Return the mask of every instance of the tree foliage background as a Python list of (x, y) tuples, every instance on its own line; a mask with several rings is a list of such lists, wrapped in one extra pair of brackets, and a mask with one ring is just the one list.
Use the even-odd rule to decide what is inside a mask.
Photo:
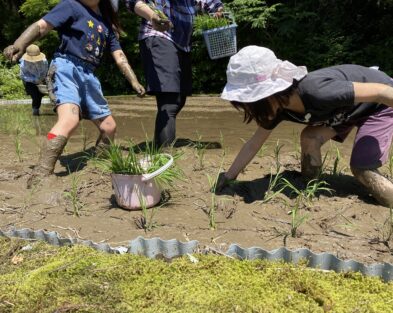
[[(237, 25), (238, 48), (253, 44), (271, 48), (279, 58), (289, 60), (298, 65), (306, 65), (310, 71), (322, 67), (344, 63), (353, 63), (368, 66), (378, 65), (382, 70), (393, 76), (393, 0), (299, 0), (277, 1), (249, 0), (223, 0), (225, 7), (233, 12)], [(0, 48), (3, 49), (14, 41), (24, 28), (41, 17), (60, 0), (0, 0), (1, 9), (0, 16)], [(225, 83), (225, 71), (228, 59), (210, 60), (205, 46), (201, 37), (195, 35), (193, 53), (193, 84), (195, 93), (219, 93)], [(139, 18), (127, 12), (121, 2), (120, 7), (120, 18), (125, 32), (121, 39), (121, 44), (138, 76), (143, 82), (143, 75), (137, 40)], [(107, 58), (107, 62), (97, 70), (106, 95), (132, 93), (131, 88), (127, 85), (111, 59)], [(38, 43), (50, 60), (58, 43), (57, 34), (53, 32)], [(11, 66), (0, 59), (2, 68)], [(0, 77), (0, 90), (2, 88)]]

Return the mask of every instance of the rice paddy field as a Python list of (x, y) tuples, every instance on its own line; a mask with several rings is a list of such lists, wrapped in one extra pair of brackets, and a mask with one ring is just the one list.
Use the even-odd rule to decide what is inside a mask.
[[(215, 96), (190, 97), (177, 122), (178, 142), (171, 152), (183, 154), (176, 164), (184, 171), (184, 179), (163, 192), (161, 202), (152, 209), (131, 211), (119, 208), (114, 198), (110, 176), (94, 166), (90, 156), (98, 133), (93, 124), (84, 120), (69, 142), (55, 169), (55, 175), (46, 179), (33, 189), (26, 189), (26, 182), (32, 167), (37, 161), (42, 140), (57, 118), (50, 105), (43, 105), (40, 117), (32, 117), (29, 105), (8, 105), (0, 107), (0, 225), (2, 231), (25, 228), (58, 232), (60, 236), (120, 246), (139, 236), (146, 238), (176, 239), (183, 242), (197, 240), (200, 247), (224, 253), (233, 242), (245, 248), (256, 247), (273, 250), (284, 246), (289, 249), (307, 248), (316, 253), (328, 252), (343, 260), (353, 259), (368, 265), (385, 262), (393, 264), (393, 217), (390, 209), (380, 206), (356, 181), (348, 170), (353, 134), (342, 144), (328, 142), (323, 150), (325, 162), (321, 181), (305, 182), (300, 175), (300, 156), (299, 135), (302, 129), (301, 125), (285, 123), (279, 126), (234, 184), (217, 194), (211, 192), (211, 181), (223, 170), (227, 169), (243, 144), (255, 131), (256, 125), (242, 123), (242, 114)], [(376, 278), (369, 278), (357, 273), (340, 274), (310, 269), (303, 264), (296, 265), (263, 261), (242, 261), (219, 255), (196, 254), (197, 264), (188, 256), (167, 260), (151, 260), (142, 256), (105, 254), (82, 246), (56, 248), (42, 243), (0, 238), (0, 312), (393, 312), (393, 285)], [(113, 115), (118, 124), (117, 141), (120, 145), (141, 144), (152, 137), (155, 117), (154, 98), (114, 97), (109, 100)], [(393, 156), (381, 170), (387, 176), (392, 177), (393, 161)]]

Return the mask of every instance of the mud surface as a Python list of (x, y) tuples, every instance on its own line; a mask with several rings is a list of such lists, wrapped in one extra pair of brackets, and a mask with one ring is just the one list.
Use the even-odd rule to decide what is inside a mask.
[[(20, 135), (21, 161), (17, 160), (17, 133), (10, 127), (0, 132), (0, 228), (4, 231), (13, 227), (52, 230), (66, 236), (120, 245), (139, 236), (169, 239), (175, 238), (184, 241), (196, 239), (202, 244), (224, 252), (232, 242), (245, 247), (257, 246), (267, 249), (274, 249), (285, 245), (290, 249), (306, 247), (315, 252), (330, 252), (344, 259), (354, 259), (365, 263), (386, 262), (393, 263), (393, 254), (392, 226), (389, 222), (389, 209), (379, 206), (351, 175), (348, 166), (354, 132), (344, 144), (328, 143), (322, 152), (327, 154), (324, 178), (333, 192), (321, 191), (312, 201), (300, 203), (298, 213), (298, 228), (295, 237), (291, 236), (291, 211), (296, 203), (295, 195), (287, 188), (267, 202), (263, 203), (270, 179), (270, 173), (276, 174), (275, 147), (283, 145), (279, 152), (280, 173), (299, 190), (307, 188), (300, 175), (298, 136), (303, 126), (290, 123), (282, 124), (275, 130), (265, 146), (238, 178), (239, 182), (212, 199), (207, 175), (216, 176), (224, 155), (224, 168), (228, 168), (244, 141), (250, 137), (256, 128), (254, 124), (248, 125), (242, 124), (242, 115), (225, 102), (215, 97), (194, 97), (188, 99), (186, 106), (178, 118), (179, 149), (185, 154), (179, 163), (186, 175), (186, 181), (178, 183), (174, 188), (163, 193), (163, 201), (154, 209), (149, 209), (147, 217), (152, 226), (151, 230), (140, 229), (141, 211), (128, 211), (118, 207), (113, 196), (110, 176), (102, 173), (82, 157), (90, 151), (98, 133), (93, 124), (85, 121), (72, 138), (56, 167), (54, 175), (32, 190), (26, 190), (26, 179), (37, 159), (41, 140), (57, 119), (49, 105), (43, 107), (41, 116), (33, 119), (27, 106), (22, 121), (25, 127), (31, 127), (32, 135)], [(126, 145), (128, 138), (137, 143), (142, 143), (146, 136), (152, 137), (155, 114), (154, 99), (122, 98), (110, 98), (111, 108), (118, 125), (117, 141)], [(80, 205), (80, 217), (74, 216), (72, 204), (65, 194), (70, 191), (73, 182), (77, 181), (77, 194)], [(200, 141), (208, 144), (202, 162), (198, 156), (197, 149), (189, 145), (180, 145)], [(212, 200), (217, 201), (216, 230), (209, 227), (209, 211), (212, 206)], [(386, 164), (381, 171), (389, 175), (389, 168)], [(338, 149), (342, 158), (335, 164)], [(7, 117), (3, 115), (0, 122), (4, 125)]]

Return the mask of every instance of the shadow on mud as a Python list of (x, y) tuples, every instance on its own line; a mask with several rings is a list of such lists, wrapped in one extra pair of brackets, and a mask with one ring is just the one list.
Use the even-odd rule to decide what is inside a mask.
[[(174, 148), (189, 147), (197, 147), (205, 149), (222, 149), (222, 147), (221, 143), (213, 141), (212, 142), (208, 141), (199, 141), (193, 140), (186, 138), (178, 138), (173, 145)], [(146, 141), (137, 144), (132, 147), (133, 149), (137, 151), (141, 151), (141, 152), (146, 150), (146, 147), (151, 147), (154, 143), (151, 141), (144, 142)], [(122, 147), (122, 149), (127, 150), (130, 148), (128, 147)]]
[[(353, 176), (347, 175), (332, 175), (324, 174), (321, 179), (328, 183), (328, 187), (332, 189), (332, 192), (322, 191), (316, 194), (317, 197), (321, 196), (330, 197), (340, 197), (345, 198), (351, 196), (357, 196), (360, 200), (370, 204), (377, 204), (377, 202), (371, 197), (365, 189)], [(269, 188), (270, 175), (266, 175), (265, 177), (256, 179), (252, 181), (238, 181), (231, 185), (226, 187), (220, 192), (215, 193), (218, 195), (240, 196), (246, 204), (264, 200), (265, 195)], [(296, 171), (287, 170), (282, 173), (282, 178), (286, 179), (299, 190), (304, 190), (307, 185), (307, 181), (302, 176), (300, 172)], [(280, 192), (290, 199), (294, 199), (296, 196), (287, 188)], [(273, 191), (277, 191), (281, 188), (277, 186)]]
[(83, 170), (87, 165), (88, 160), (95, 154), (95, 147), (91, 147), (83, 151), (77, 152), (72, 154), (64, 155), (60, 156), (59, 160), (60, 164), (66, 168), (67, 170), (57, 173), (56, 175), (62, 177)]

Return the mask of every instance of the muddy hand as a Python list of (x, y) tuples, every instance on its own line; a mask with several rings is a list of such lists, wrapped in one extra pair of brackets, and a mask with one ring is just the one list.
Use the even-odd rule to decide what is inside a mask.
[(132, 87), (136, 92), (138, 96), (138, 97), (142, 97), (145, 96), (145, 89), (137, 80), (136, 82), (132, 82)]
[(169, 31), (173, 26), (173, 25), (169, 19), (164, 19), (162, 18), (157, 14), (156, 13), (152, 16), (151, 21), (153, 28), (154, 29), (161, 32)]
[(13, 45), (9, 45), (11, 46), (6, 47), (3, 52), (4, 56), (10, 61), (15, 63), (19, 60), (23, 53), (23, 52), (20, 51), (20, 49)]

